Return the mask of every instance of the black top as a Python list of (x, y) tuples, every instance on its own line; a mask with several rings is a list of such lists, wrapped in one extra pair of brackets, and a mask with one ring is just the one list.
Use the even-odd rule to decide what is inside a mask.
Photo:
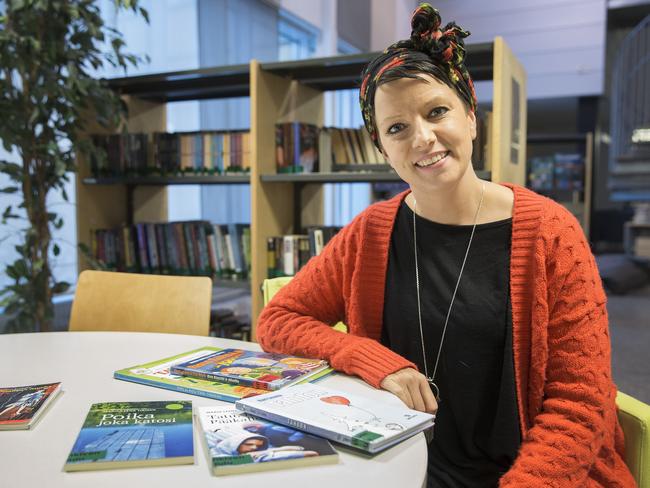
[[(512, 465), (521, 441), (515, 385), (512, 338), (512, 315), (509, 296), (509, 278), (512, 219), (477, 225), (477, 227), (450, 317), (435, 380), (441, 396), (434, 429), (434, 437), (429, 446), (428, 478), (430, 487), (482, 487), (497, 486), (499, 477)], [(471, 225), (460, 226), (439, 224), (417, 216), (418, 257), (423, 331), (429, 376), (433, 371), (445, 319), (472, 229)], [(402, 201), (391, 237), (386, 283), (382, 338), (383, 344), (418, 365), (421, 372), (425, 372), (418, 321), (414, 260), (413, 211)]]

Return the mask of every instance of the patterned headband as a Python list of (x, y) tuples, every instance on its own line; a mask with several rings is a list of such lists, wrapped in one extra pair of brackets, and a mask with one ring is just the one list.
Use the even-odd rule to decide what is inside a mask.
[(410, 39), (399, 41), (390, 46), (367, 65), (362, 74), (362, 82), (359, 95), (360, 106), (365, 125), (375, 145), (380, 147), (374, 116), (374, 99), (376, 90), (382, 77), (386, 72), (401, 67), (415, 73), (420, 72), (433, 74), (436, 78), (444, 77), (457, 92), (471, 110), (475, 112), (478, 104), (473, 83), (465, 64), (466, 52), (463, 39), (469, 36), (469, 32), (462, 29), (453, 22), (448, 23), (443, 30), (440, 29), (441, 19), (438, 10), (424, 2), (413, 12), (411, 20), (412, 31)]

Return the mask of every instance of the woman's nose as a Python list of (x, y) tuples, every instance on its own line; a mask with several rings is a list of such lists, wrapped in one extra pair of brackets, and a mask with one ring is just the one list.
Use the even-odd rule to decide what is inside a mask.
[(425, 120), (419, 120), (414, 123), (413, 148), (418, 150), (426, 149), (433, 146), (436, 141), (436, 135), (433, 126)]

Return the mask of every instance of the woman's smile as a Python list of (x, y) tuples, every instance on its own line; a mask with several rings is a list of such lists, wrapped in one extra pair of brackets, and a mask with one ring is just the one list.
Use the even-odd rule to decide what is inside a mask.
[(440, 168), (446, 163), (447, 157), (450, 153), (450, 151), (445, 151), (443, 152), (439, 152), (427, 157), (420, 160), (415, 163), (415, 166), (419, 169), (425, 170), (426, 169), (433, 169)]

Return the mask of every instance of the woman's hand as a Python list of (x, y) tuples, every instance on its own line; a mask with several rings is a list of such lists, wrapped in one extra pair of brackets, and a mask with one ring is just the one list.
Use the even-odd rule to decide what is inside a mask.
[(434, 414), (437, 410), (438, 406), (435, 398), (425, 376), (412, 368), (405, 368), (385, 377), (381, 383), (380, 387), (396, 395), (410, 408), (421, 411)]

